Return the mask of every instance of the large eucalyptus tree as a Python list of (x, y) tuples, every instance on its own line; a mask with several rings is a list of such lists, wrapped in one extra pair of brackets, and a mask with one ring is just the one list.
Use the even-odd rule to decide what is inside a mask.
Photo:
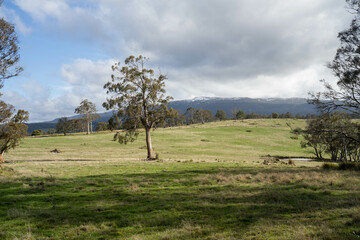
[(130, 56), (126, 58), (123, 65), (119, 62), (111, 66), (114, 73), (111, 77), (111, 81), (105, 84), (104, 87), (110, 96), (103, 105), (107, 109), (116, 109), (123, 119), (123, 126), (125, 130), (125, 134), (118, 133), (114, 137), (121, 143), (126, 143), (129, 141), (134, 141), (137, 135), (136, 129), (144, 128), (146, 133), (147, 159), (151, 160), (155, 158), (151, 140), (151, 130), (164, 121), (168, 112), (167, 104), (173, 98), (166, 96), (165, 85), (166, 76), (162, 74), (155, 75), (155, 70), (145, 67), (149, 59), (140, 55), (139, 57)]

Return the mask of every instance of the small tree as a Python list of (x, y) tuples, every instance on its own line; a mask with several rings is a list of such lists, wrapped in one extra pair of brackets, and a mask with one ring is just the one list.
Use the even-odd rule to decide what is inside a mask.
[[(310, 93), (311, 98), (308, 102), (314, 104), (323, 113), (329, 113), (340, 110), (344, 110), (352, 114), (352, 116), (356, 118), (360, 116), (360, 2), (357, 0), (345, 0), (348, 4), (348, 9), (354, 14), (354, 18), (351, 23), (350, 27), (337, 35), (340, 40), (340, 45), (332, 62), (328, 64), (328, 68), (332, 70), (334, 75), (338, 80), (337, 82), (338, 90), (324, 80), (320, 80), (323, 82), (326, 89), (324, 92), (314, 93)], [(360, 135), (353, 135), (349, 140), (359, 147), (360, 144)], [(355, 129), (359, 129), (360, 125), (358, 123)], [(350, 135), (342, 134), (346, 137)], [(357, 123), (350, 123), (353, 125)]]
[(36, 129), (38, 130), (33, 130), (33, 133), (32, 131), (31, 136), (39, 136), (43, 134), (43, 133), (42, 129)]
[(75, 132), (82, 132), (86, 131), (87, 125), (87, 121), (85, 119), (81, 118), (77, 119), (74, 119), (68, 120), (69, 124), (68, 122), (69, 127), (69, 131), (74, 133)]
[(274, 119), (275, 119), (279, 118), (279, 114), (275, 112), (271, 113), (270, 117)]
[(150, 131), (158, 124), (164, 121), (167, 111), (167, 105), (171, 98), (165, 95), (165, 84), (166, 76), (161, 74), (155, 77), (154, 70), (144, 67), (149, 59), (140, 55), (137, 57), (131, 56), (125, 59), (125, 64), (121, 67), (120, 61), (112, 66), (114, 73), (111, 77), (111, 81), (103, 86), (111, 96), (103, 105), (107, 109), (117, 109), (124, 119), (124, 127), (126, 131), (125, 136), (117, 138), (120, 143), (124, 143), (123, 138), (133, 141), (136, 136), (136, 130), (140, 127), (145, 128), (147, 149), (147, 158), (150, 160), (155, 158), (152, 146)]
[(98, 122), (96, 127), (96, 131), (104, 131), (109, 130), (109, 124), (106, 122)]
[(80, 114), (82, 114), (84, 119), (87, 123), (87, 134), (90, 134), (90, 128), (92, 131), (92, 121), (99, 117), (96, 113), (97, 112), (95, 104), (94, 104), (86, 99), (85, 98), (75, 110), (75, 113)]
[(165, 125), (170, 127), (173, 126), (178, 126), (183, 125), (183, 124), (185, 120), (185, 116), (181, 114), (179, 110), (176, 110), (172, 108), (170, 108), (167, 114), (166, 122)]
[(197, 109), (194, 115), (194, 118), (197, 123), (201, 123), (203, 124), (207, 122), (209, 122), (213, 120), (213, 115), (211, 111), (209, 110), (202, 109), (198, 109), (198, 111)]
[(245, 119), (246, 117), (246, 113), (244, 111), (240, 110), (238, 110), (235, 114), (234, 119)]
[(56, 129), (52, 128), (50, 128), (49, 130), (48, 128), (47, 134), (52, 135), (56, 133)]
[[(23, 110), (18, 110), (18, 112), (10, 119), (6, 122), (0, 126), (0, 162), (4, 162), (3, 161), (2, 155), (7, 152), (11, 149), (13, 149), (18, 146), (22, 138), (23, 138), (27, 135), (27, 131), (28, 127), (23, 123), (29, 120), (28, 112)], [(13, 107), (9, 105), (8, 110), (12, 112)]]
[(217, 110), (217, 111), (215, 115), (215, 118), (221, 121), (226, 120), (227, 118), (225, 111), (224, 111), (221, 109)]
[(65, 137), (71, 130), (71, 124), (70, 119), (69, 121), (67, 117), (63, 117), (59, 119), (57, 124), (56, 125), (56, 132), (61, 133), (63, 133)]
[(304, 130), (298, 129), (293, 130), (293, 133), (302, 134), (305, 140), (301, 142), (302, 147), (312, 147), (317, 158), (322, 159), (323, 157), (323, 153), (328, 153), (333, 161), (346, 161), (350, 160), (355, 161), (359, 161), (360, 147), (356, 140), (359, 136), (360, 132), (360, 126), (349, 120), (346, 114), (340, 113), (333, 113), (331, 114), (324, 114), (316, 119), (308, 120), (306, 128)]
[(195, 122), (195, 118), (194, 118), (196, 111), (196, 109), (192, 107), (191, 107), (187, 108), (187, 109), (184, 115), (185, 117), (186, 122), (189, 126), (189, 124), (194, 124)]

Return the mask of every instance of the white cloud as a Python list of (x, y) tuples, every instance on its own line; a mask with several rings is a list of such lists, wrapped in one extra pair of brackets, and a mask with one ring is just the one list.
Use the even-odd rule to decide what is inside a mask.
[(43, 86), (39, 81), (33, 80), (27, 81), (20, 86), (20, 90), (15, 91), (7, 89), (4, 93), (3, 99), (20, 109), (25, 109), (30, 112), (30, 121), (32, 122), (52, 120), (58, 117), (75, 115), (74, 110), (84, 98), (95, 103), (99, 112), (105, 111), (101, 104), (106, 101), (106, 93), (103, 87), (106, 82), (110, 81), (112, 72), (111, 67), (116, 60), (111, 59), (104, 61), (98, 61), (94, 62), (87, 59), (77, 59), (71, 63), (62, 65), (61, 74), (63, 78), (63, 82), (58, 86), (52, 86), (58, 89), (62, 89), (58, 95), (53, 95), (51, 90), (47, 86)]
[(69, 10), (69, 8), (66, 2), (67, 1), (59, 0), (15, 0), (14, 3), (19, 6), (22, 10), (28, 12), (35, 19), (41, 21), (46, 21), (46, 19), (50, 17), (53, 18), (58, 18), (56, 19), (62, 18), (63, 14), (67, 11)]
[[(348, 27), (352, 16), (346, 13), (344, 1), (333, 0), (301, 1), (277, 0), (270, 1), (266, 0), (228, 0), (224, 1), (210, 0), (189, 1), (159, 0), (118, 1), (114, 0), (81, 0), (77, 1), (63, 0), (13, 0), (17, 5), (45, 27), (52, 34), (80, 42), (93, 43), (107, 53), (109, 60), (101, 61), (73, 58), (78, 59), (61, 67), (61, 74), (65, 81), (63, 94), (55, 99), (50, 99), (53, 105), (61, 105), (61, 99), (65, 97), (66, 104), (74, 107), (84, 98), (88, 98), (99, 106), (106, 97), (102, 88), (103, 84), (109, 80), (111, 72), (110, 67), (116, 57), (122, 59), (131, 54), (140, 54), (150, 57), (153, 69), (159, 67), (170, 78), (167, 85), (168, 93), (178, 99), (200, 96), (259, 97), (305, 97), (307, 92), (321, 87), (317, 80), (332, 77), (323, 65), (333, 58), (339, 43), (336, 37), (338, 32)], [(62, 111), (69, 112), (70, 108)]]

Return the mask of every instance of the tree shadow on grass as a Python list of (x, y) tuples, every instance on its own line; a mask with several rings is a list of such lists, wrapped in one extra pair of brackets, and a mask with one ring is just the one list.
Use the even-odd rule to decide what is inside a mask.
[[(337, 187), (324, 188), (299, 181), (284, 183), (264, 184), (247, 178), (236, 180), (238, 174), (303, 174), (312, 173), (307, 169), (295, 168), (267, 169), (237, 167), (239, 168), (214, 168), (203, 170), (173, 171), (154, 173), (101, 175), (73, 178), (29, 178), (1, 183), (0, 194), (0, 227), (0, 237), (7, 238), (17, 232), (26, 231), (27, 225), (31, 225), (32, 234), (37, 238), (63, 239), (55, 236), (71, 239), (91, 239), (128, 238), (137, 234), (154, 235), (163, 233), (183, 239), (204, 239), (226, 232), (235, 238), (242, 238), (249, 231), (255, 228), (263, 229), (261, 225), (265, 222), (311, 225), (322, 224), (323, 218), (312, 218), (312, 214), (317, 212), (325, 214), (326, 212), (360, 207), (360, 193), (356, 191), (342, 191)], [(332, 239), (350, 239), (354, 237), (347, 227), (334, 224), (331, 234)], [(345, 216), (335, 215), (331, 217), (340, 219)], [(354, 227), (360, 227), (359, 222), (355, 222)]]

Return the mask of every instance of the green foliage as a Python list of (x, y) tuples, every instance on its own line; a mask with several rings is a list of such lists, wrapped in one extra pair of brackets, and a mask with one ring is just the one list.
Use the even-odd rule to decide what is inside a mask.
[(279, 118), (283, 118), (288, 119), (294, 118), (292, 114), (293, 113), (287, 112), (285, 113), (283, 113), (279, 115)]
[(275, 112), (273, 112), (270, 117), (275, 119), (279, 118), (279, 114)]
[(89, 126), (87, 120), (83, 118), (78, 118), (80, 119), (74, 119), (68, 120), (69, 130), (71, 132), (85, 132), (88, 126)]
[(63, 133), (65, 135), (71, 131), (71, 124), (70, 120), (67, 119), (69, 118), (63, 117), (59, 119), (57, 124), (56, 125), (56, 131), (59, 133)]
[(109, 130), (113, 131), (117, 129), (120, 129), (122, 125), (122, 121), (121, 119), (122, 113), (118, 112), (117, 113), (117, 114), (114, 113), (112, 117), (108, 120), (108, 126)]
[(52, 128), (50, 128), (49, 130), (48, 128), (47, 134), (48, 134), (52, 135), (56, 133), (56, 129)]
[(85, 98), (75, 110), (75, 113), (83, 115), (84, 122), (85, 120), (87, 124), (87, 134), (91, 134), (90, 133), (92, 130), (92, 121), (100, 117), (96, 112), (97, 112), (95, 104), (94, 104)]
[(96, 131), (104, 131), (109, 130), (109, 123), (103, 122), (98, 122), (96, 127)]
[(180, 114), (180, 111), (172, 108), (168, 109), (166, 118), (164, 124), (166, 126), (172, 127), (173, 126), (180, 126), (184, 124), (185, 120), (185, 115)]
[(341, 170), (351, 170), (360, 171), (360, 163), (358, 162), (343, 162), (339, 163), (338, 169)]
[[(29, 113), (24, 110), (18, 110), (14, 116), (14, 107), (0, 100), (0, 155), (18, 146), (22, 138), (27, 135), (27, 127), (24, 123), (30, 118), (28, 117)], [(17, 36), (13, 25), (8, 23), (3, 17), (0, 20), (0, 86), (2, 89), (4, 80), (17, 76), (23, 71), (23, 68), (17, 65), (20, 59)], [(3, 3), (0, 0), (0, 5)]]
[(19, 110), (12, 119), (5, 123), (0, 126), (0, 154), (6, 153), (7, 152), (11, 149), (13, 149), (18, 146), (22, 138), (24, 138), (27, 134), (27, 129), (28, 127), (23, 123), (27, 121), (28, 121), (28, 112), (23, 110)]
[(324, 163), (322, 166), (323, 169), (328, 170), (347, 170), (360, 171), (360, 163), (358, 162), (341, 162), (339, 163)]
[(323, 169), (326, 170), (338, 170), (339, 168), (339, 164), (335, 163), (324, 163), (322, 166)]
[(194, 115), (195, 116), (196, 109), (192, 107), (189, 107), (186, 111), (184, 115), (185, 117), (186, 122), (189, 126), (189, 124), (193, 124), (196, 123), (195, 119)]
[(240, 110), (238, 110), (235, 114), (234, 120), (235, 119), (245, 119), (246, 117), (246, 113), (244, 111)]
[(216, 111), (215, 117), (216, 119), (221, 121), (226, 120), (228, 119), (224, 110), (220, 109)]
[[(125, 59), (124, 66), (121, 66), (120, 62), (116, 63), (111, 67), (114, 73), (111, 77), (111, 81), (105, 84), (103, 88), (107, 89), (107, 93), (111, 96), (103, 105), (107, 110), (112, 109), (117, 110), (119, 115), (125, 120), (124, 129), (133, 132), (140, 127), (143, 126), (147, 134), (146, 143), (148, 147), (148, 158), (153, 160), (155, 156), (152, 149), (150, 134), (150, 130), (158, 125), (163, 123), (167, 115), (168, 110), (167, 105), (172, 98), (165, 95), (165, 81), (167, 77), (161, 74), (155, 76), (154, 70), (145, 68), (148, 58), (141, 56), (136, 57), (132, 56)], [(130, 137), (134, 133), (129, 133)], [(128, 141), (119, 141), (123, 143)]]
[(209, 110), (201, 109), (197, 109), (194, 114), (193, 117), (194, 122), (197, 123), (205, 124), (205, 123), (213, 121), (214, 118), (212, 112)]
[(2, 86), (3, 81), (10, 78), (14, 77), (20, 74), (23, 70), (23, 68), (17, 65), (20, 59), (19, 53), (18, 40), (15, 30), (13, 25), (9, 23), (2, 17), (0, 20), (0, 60), (1, 58), (0, 67), (0, 85)]
[(305, 140), (301, 143), (302, 147), (312, 147), (316, 156), (321, 159), (323, 158), (323, 153), (327, 153), (331, 155), (331, 159), (335, 161), (345, 161), (349, 160), (358, 161), (360, 160), (360, 146), (358, 141), (360, 133), (360, 126), (359, 124), (348, 119), (346, 114), (342, 113), (335, 113), (331, 114), (324, 114), (318, 119), (309, 120), (306, 128), (302, 131), (298, 130), (299, 134), (301, 132)]
[(123, 132), (118, 132), (114, 135), (113, 140), (113, 141), (117, 141), (121, 144), (127, 144), (129, 142), (134, 142), (137, 138), (139, 134), (138, 132), (134, 131), (127, 131)]
[[(1, 124), (10, 120), (13, 114), (14, 108), (12, 105), (8, 104), (7, 104), (3, 101), (0, 100), (0, 124)], [(1, 93), (0, 95), (1, 97)]]
[(34, 130), (31, 134), (31, 136), (39, 136), (43, 134), (42, 129), (37, 129), (39, 130)]

